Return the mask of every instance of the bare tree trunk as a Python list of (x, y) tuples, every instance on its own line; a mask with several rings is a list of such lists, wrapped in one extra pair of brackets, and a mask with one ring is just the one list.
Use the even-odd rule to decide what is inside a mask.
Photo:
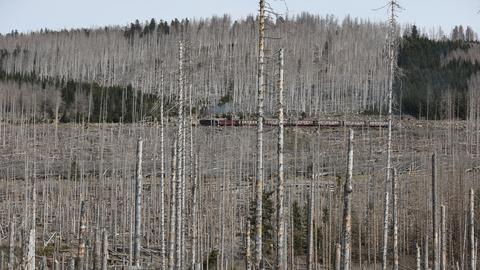
[[(162, 270), (166, 270), (166, 252), (165, 229), (165, 164), (164, 141), (164, 131), (165, 127), (164, 118), (164, 93), (161, 93), (160, 122), (160, 183), (159, 189), (160, 201), (160, 250), (161, 264)], [(162, 73), (161, 84), (161, 88), (163, 91), (163, 75)]]
[[(93, 269), (98, 270), (102, 269), (101, 268), (101, 239), (100, 230), (97, 226), (97, 228), (95, 228), (94, 237), (95, 237), (94, 242), (94, 248), (93, 253), (94, 251), (93, 258)], [(131, 250), (131, 248), (128, 249)]]
[(140, 267), (140, 256), (141, 238), (140, 240), (141, 234), (141, 225), (142, 203), (142, 191), (143, 187), (142, 182), (142, 165), (143, 147), (143, 143), (142, 139), (139, 139), (137, 145), (137, 151), (136, 174), (135, 199), (135, 222), (134, 233), (133, 256), (133, 263), (135, 267)]
[(172, 168), (171, 166), (172, 173), (170, 185), (170, 216), (169, 220), (170, 226), (169, 224), (170, 229), (169, 234), (169, 243), (168, 262), (168, 266), (169, 270), (173, 270), (175, 267), (175, 260), (174, 262), (175, 254), (175, 219), (176, 215), (175, 211), (176, 201), (176, 187), (177, 183), (176, 179), (177, 163), (177, 154), (178, 150), (177, 144), (177, 140), (175, 140), (173, 146)]
[(284, 148), (284, 122), (283, 99), (283, 79), (284, 73), (283, 69), (284, 63), (284, 52), (282, 47), (279, 53), (279, 67), (278, 90), (278, 144), (277, 148), (278, 160), (277, 200), (277, 246), (276, 269), (281, 270), (285, 270), (286, 268), (284, 254), (285, 237), (284, 232), (285, 227), (284, 206), (284, 158), (283, 154)]
[(471, 189), (470, 192), (470, 197), (469, 218), (469, 224), (470, 248), (470, 257), (471, 255), (470, 266), (471, 270), (475, 270), (476, 269), (475, 260), (475, 242), (474, 213), (474, 206), (475, 194), (473, 189)]
[(341, 242), (342, 246), (341, 255), (341, 270), (351, 270), (351, 221), (352, 199), (353, 185), (352, 187), (353, 164), (353, 145), (354, 133), (352, 129), (350, 129), (349, 134), (348, 150), (347, 167), (347, 171), (346, 180), (344, 184), (344, 207), (343, 212), (342, 235)]
[(313, 270), (314, 268), (314, 214), (314, 189), (315, 191), (314, 184), (314, 175), (312, 175), (310, 187), (309, 203), (308, 216), (308, 240), (307, 269), (309, 270)]
[(35, 254), (36, 226), (36, 185), (35, 180), (36, 182), (35, 175), (32, 180), (32, 193), (31, 212), (32, 210), (31, 217), (31, 227), (29, 232), (28, 245), (27, 258), (27, 262), (26, 269), (29, 270), (34, 270), (35, 268)]
[(255, 222), (255, 229), (256, 233), (255, 238), (255, 269), (258, 270), (263, 269), (262, 256), (262, 214), (263, 208), (262, 204), (263, 194), (263, 102), (265, 89), (264, 74), (264, 43), (265, 35), (264, 37), (265, 27), (265, 0), (259, 0), (259, 46), (258, 69), (258, 93), (257, 130), (257, 168), (255, 190), (256, 199)]
[(182, 261), (182, 234), (183, 230), (182, 226), (182, 222), (183, 208), (182, 210), (183, 198), (182, 194), (183, 192), (183, 181), (184, 173), (183, 175), (184, 150), (185, 142), (184, 138), (185, 134), (184, 129), (184, 114), (183, 71), (183, 44), (180, 40), (179, 45), (179, 76), (178, 81), (179, 85), (178, 98), (178, 131), (177, 129), (178, 142), (177, 146), (178, 150), (177, 174), (176, 195), (176, 231), (175, 240), (176, 244), (175, 257), (175, 269), (181, 269)]
[(447, 242), (446, 223), (446, 212), (445, 205), (442, 205), (441, 208), (441, 262), (440, 266), (441, 270), (445, 270), (448, 268), (447, 265)]
[(77, 269), (82, 270), (84, 269), (85, 246), (86, 226), (86, 216), (85, 205), (85, 201), (81, 202), (80, 212), (80, 216), (79, 237), (79, 243), (77, 259)]
[(429, 245), (428, 241), (429, 241), (428, 235), (425, 236), (424, 251), (424, 270), (429, 270), (429, 250), (428, 245)]
[(440, 262), (439, 264), (438, 247), (438, 232), (437, 209), (437, 185), (436, 181), (437, 177), (436, 172), (436, 156), (434, 153), (431, 160), (432, 164), (432, 219), (433, 247), (434, 269), (432, 270), (439, 270)]
[(389, 218), (389, 195), (388, 191), (386, 191), (384, 197), (384, 219), (383, 236), (382, 257), (382, 270), (386, 270), (387, 266), (387, 260), (388, 242), (388, 238)]
[(102, 233), (103, 242), (102, 243), (102, 270), (107, 270), (108, 268), (108, 236), (107, 231), (105, 228)]
[(398, 216), (397, 195), (397, 182), (395, 169), (392, 169), (392, 212), (393, 234), (393, 268), (394, 270), (398, 270), (399, 268), (399, 264), (398, 243)]
[(197, 241), (198, 229), (197, 224), (198, 226), (197, 220), (198, 202), (198, 158), (196, 158), (195, 161), (195, 167), (192, 192), (192, 245), (191, 249), (192, 269), (195, 270), (199, 270), (200, 266), (201, 265), (197, 265)]
[(251, 250), (251, 241), (250, 230), (251, 230), (250, 226), (250, 222), (251, 221), (247, 220), (246, 233), (246, 268), (247, 270), (251, 270), (252, 269)]
[(421, 255), (420, 248), (417, 242), (416, 247), (416, 268), (417, 270), (421, 270)]
[(15, 224), (13, 220), (10, 224), (9, 241), (9, 255), (8, 270), (13, 270), (14, 268), (15, 257), (14, 253), (15, 247)]
[(335, 256), (335, 268), (336, 270), (340, 270), (341, 268), (341, 246), (338, 242), (336, 245)]

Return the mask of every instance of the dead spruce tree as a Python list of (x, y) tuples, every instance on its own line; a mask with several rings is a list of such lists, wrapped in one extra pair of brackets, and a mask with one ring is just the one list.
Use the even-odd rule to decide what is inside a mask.
[(80, 210), (80, 214), (79, 233), (78, 232), (79, 242), (77, 258), (77, 269), (83, 270), (84, 268), (84, 260), (86, 248), (86, 224), (87, 224), (86, 220), (86, 216), (85, 201), (81, 202)]
[(140, 267), (141, 256), (140, 252), (141, 246), (141, 221), (142, 215), (142, 191), (143, 187), (142, 182), (142, 167), (143, 145), (143, 140), (139, 139), (137, 143), (137, 158), (136, 167), (135, 203), (135, 222), (134, 233), (133, 256), (133, 263), (135, 267)]
[(173, 143), (172, 152), (171, 178), (170, 185), (170, 199), (169, 232), (169, 237), (168, 264), (168, 269), (171, 270), (175, 269), (175, 222), (176, 212), (175, 214), (176, 208), (176, 201), (177, 179), (176, 181), (178, 148), (177, 145), (179, 140), (175, 139)]
[(258, 81), (257, 88), (258, 86), (257, 123), (257, 155), (255, 193), (256, 202), (255, 217), (255, 229), (256, 233), (255, 238), (255, 270), (263, 269), (262, 256), (262, 234), (263, 230), (262, 225), (262, 217), (263, 181), (263, 108), (263, 103), (265, 88), (264, 76), (265, 70), (264, 64), (265, 22), (265, 0), (259, 0), (259, 37), (258, 76)]
[(476, 256), (475, 245), (475, 240), (476, 242), (475, 235), (475, 226), (474, 228), (475, 222), (474, 210), (475, 204), (475, 194), (473, 189), (470, 190), (469, 203), (469, 236), (470, 258), (470, 268), (471, 270), (475, 270), (476, 268), (476, 261), (475, 254)]
[(398, 204), (397, 181), (396, 170), (392, 169), (391, 175), (392, 173), (392, 216), (393, 238), (393, 270), (398, 270), (399, 268), (399, 260), (398, 239)]
[(441, 244), (440, 247), (441, 253), (440, 251), (441, 256), (440, 267), (441, 270), (445, 270), (448, 268), (447, 263), (447, 242), (446, 221), (446, 209), (445, 205), (441, 205), (441, 229), (440, 240)]
[(344, 185), (344, 195), (343, 218), (342, 225), (341, 248), (341, 263), (340, 270), (351, 270), (351, 239), (352, 235), (351, 228), (352, 219), (351, 215), (352, 207), (352, 196), (353, 188), (352, 184), (353, 166), (353, 145), (354, 133), (352, 129), (350, 129), (349, 134), (348, 148), (347, 167), (346, 179)]
[(433, 252), (433, 256), (434, 270), (439, 270), (440, 265), (438, 244), (439, 243), (438, 239), (438, 235), (437, 204), (437, 179), (436, 160), (436, 156), (437, 155), (433, 154), (431, 159), (432, 173), (432, 192), (432, 232), (433, 242), (432, 246)]
[(277, 150), (278, 160), (277, 164), (278, 168), (277, 189), (277, 226), (276, 230), (277, 236), (277, 245), (276, 250), (277, 254), (276, 259), (276, 267), (278, 270), (282, 270), (286, 269), (285, 248), (284, 250), (285, 240), (285, 234), (284, 194), (284, 152), (284, 127), (283, 94), (283, 80), (284, 72), (283, 68), (284, 62), (284, 50), (280, 48), (279, 55), (278, 94), (278, 135)]
[(388, 124), (387, 147), (387, 162), (385, 186), (384, 211), (384, 234), (384, 238), (382, 250), (383, 253), (382, 258), (382, 269), (386, 270), (387, 263), (388, 235), (388, 195), (388, 185), (391, 180), (392, 158), (392, 136), (393, 114), (392, 110), (393, 96), (393, 85), (395, 77), (396, 59), (396, 52), (395, 54), (396, 46), (396, 13), (400, 6), (397, 0), (391, 0), (389, 3), (390, 18), (389, 18), (388, 53), (389, 69), (388, 102)]
[(12, 270), (14, 269), (15, 259), (15, 252), (14, 254), (15, 248), (15, 225), (14, 221), (12, 221), (10, 222), (9, 231), (9, 253), (8, 266), (8, 270)]
[(164, 135), (165, 131), (164, 114), (164, 96), (163, 92), (164, 88), (164, 79), (163, 72), (162, 70), (161, 78), (160, 89), (163, 93), (160, 93), (161, 97), (160, 110), (160, 181), (159, 185), (160, 213), (160, 250), (161, 262), (162, 270), (166, 270), (166, 252), (165, 229), (165, 159), (164, 146), (165, 142)]
[(314, 175), (312, 175), (310, 182), (309, 192), (308, 211), (308, 221), (307, 219), (308, 225), (307, 234), (308, 240), (307, 267), (308, 270), (313, 270), (314, 268), (314, 216), (315, 198)]
[(108, 234), (106, 229), (103, 229), (102, 234), (102, 268), (100, 269), (104, 270), (107, 270), (108, 268)]
[(179, 57), (178, 94), (178, 109), (177, 134), (178, 138), (177, 149), (177, 156), (178, 160), (177, 164), (176, 205), (175, 217), (176, 231), (175, 240), (176, 244), (175, 257), (175, 269), (181, 269), (183, 260), (182, 247), (182, 237), (183, 229), (182, 225), (183, 211), (182, 207), (183, 203), (183, 186), (184, 178), (185, 134), (184, 125), (185, 127), (184, 114), (183, 67), (183, 42), (179, 41)]

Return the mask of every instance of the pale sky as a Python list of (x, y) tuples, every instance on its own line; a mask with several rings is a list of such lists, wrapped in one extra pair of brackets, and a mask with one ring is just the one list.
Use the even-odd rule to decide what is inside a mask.
[[(0, 33), (4, 34), (16, 29), (21, 32), (26, 32), (45, 28), (53, 29), (116, 25), (125, 25), (137, 19), (143, 22), (152, 18), (165, 20), (169, 21), (174, 18), (203, 18), (217, 15), (230, 14), (234, 20), (257, 12), (258, 0), (0, 0)], [(440, 26), (449, 34), (454, 25), (470, 25), (476, 32), (480, 32), (480, 14), (476, 12), (480, 9), (480, 0), (399, 0), (405, 11), (398, 15), (401, 23), (416, 23), (421, 28), (429, 29)], [(387, 16), (387, 10), (374, 10), (385, 5), (388, 0), (286, 0), (289, 14), (293, 15), (305, 11), (315, 14), (325, 15), (332, 14), (340, 19), (349, 14), (354, 17), (367, 18), (375, 21), (384, 20)], [(285, 4), (278, 0), (269, 0), (277, 12), (282, 13), (286, 12)]]

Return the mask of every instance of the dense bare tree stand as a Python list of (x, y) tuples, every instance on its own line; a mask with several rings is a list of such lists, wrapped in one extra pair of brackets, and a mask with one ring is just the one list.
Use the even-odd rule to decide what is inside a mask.
[(348, 148), (347, 169), (346, 179), (344, 185), (344, 197), (343, 218), (342, 227), (341, 250), (341, 263), (340, 270), (350, 270), (351, 268), (351, 224), (352, 220), (351, 216), (352, 200), (353, 185), (352, 187), (353, 163), (353, 145), (354, 133), (352, 129), (350, 129), (349, 134)]

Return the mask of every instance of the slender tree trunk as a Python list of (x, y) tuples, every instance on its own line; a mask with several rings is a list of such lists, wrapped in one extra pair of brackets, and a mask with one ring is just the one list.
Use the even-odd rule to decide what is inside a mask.
[(471, 270), (475, 270), (476, 268), (475, 255), (475, 240), (474, 215), (474, 206), (475, 194), (473, 189), (471, 189), (470, 191), (470, 195), (469, 216), (469, 223), (470, 249), (470, 255), (471, 259), (470, 262), (470, 266)]
[(335, 254), (335, 268), (336, 270), (340, 270), (341, 268), (341, 246), (338, 242), (336, 245)]
[(416, 268), (417, 270), (421, 270), (421, 255), (420, 248), (417, 242), (416, 247)]
[(247, 270), (251, 270), (252, 269), (251, 250), (251, 241), (250, 230), (251, 230), (250, 226), (250, 222), (251, 221), (247, 220), (246, 231), (246, 259), (246, 268)]
[(445, 205), (442, 205), (441, 208), (441, 262), (440, 266), (441, 270), (445, 270), (448, 268), (447, 263), (447, 241), (446, 222), (446, 210)]
[(31, 209), (32, 213), (31, 214), (31, 227), (29, 232), (27, 258), (27, 262), (26, 269), (29, 270), (34, 270), (35, 268), (35, 257), (36, 235), (36, 203), (37, 205), (36, 196), (36, 185), (35, 180), (36, 182), (35, 175), (34, 176), (32, 180), (32, 192), (31, 197), (32, 195)]
[(279, 67), (278, 90), (278, 144), (277, 148), (278, 162), (277, 197), (277, 247), (276, 268), (279, 270), (285, 270), (286, 268), (284, 254), (285, 237), (284, 232), (285, 227), (284, 206), (284, 158), (283, 154), (284, 148), (284, 122), (283, 99), (283, 78), (284, 52), (282, 47), (279, 53)]
[(196, 158), (195, 161), (195, 170), (193, 178), (192, 197), (192, 239), (191, 256), (192, 262), (191, 262), (193, 270), (199, 270), (199, 265), (197, 265), (197, 238), (198, 232), (197, 221), (198, 201), (197, 203), (198, 197), (198, 158)]
[(82, 270), (84, 269), (84, 262), (86, 243), (85, 245), (86, 229), (86, 216), (85, 205), (85, 201), (81, 201), (80, 214), (79, 238), (79, 243), (77, 259), (77, 269)]
[(255, 190), (256, 201), (255, 220), (255, 229), (256, 233), (255, 238), (255, 269), (258, 270), (263, 269), (262, 256), (262, 234), (263, 230), (262, 225), (262, 214), (263, 208), (262, 204), (263, 194), (263, 102), (265, 89), (264, 74), (264, 48), (265, 16), (265, 0), (259, 0), (259, 46), (258, 69), (258, 92), (257, 129), (257, 168)]
[(175, 260), (175, 268), (180, 270), (182, 263), (182, 233), (183, 231), (182, 224), (183, 208), (182, 210), (183, 198), (182, 194), (183, 192), (183, 181), (184, 176), (183, 172), (184, 160), (184, 148), (185, 144), (184, 135), (185, 137), (184, 128), (184, 113), (183, 80), (183, 43), (179, 41), (179, 76), (178, 81), (179, 85), (178, 98), (178, 131), (177, 129), (178, 142), (177, 146), (178, 150), (177, 174), (176, 197), (176, 233), (175, 237), (176, 241)]
[(386, 270), (387, 266), (387, 259), (388, 243), (388, 239), (389, 219), (389, 195), (388, 191), (386, 191), (384, 197), (384, 220), (383, 225), (384, 223), (383, 230), (383, 236), (382, 257), (382, 270)]
[(169, 270), (173, 270), (175, 267), (175, 260), (174, 262), (175, 254), (175, 219), (176, 215), (175, 211), (176, 201), (176, 192), (177, 186), (176, 188), (177, 183), (176, 178), (178, 149), (177, 144), (177, 139), (173, 143), (172, 168), (171, 166), (172, 173), (170, 185), (170, 212), (169, 225), (170, 229), (169, 234), (169, 243), (168, 262), (168, 266)]
[(397, 182), (395, 169), (392, 169), (392, 209), (393, 241), (393, 270), (398, 270), (399, 268), (399, 263), (398, 242), (398, 215), (397, 194)]
[(314, 214), (314, 205), (315, 201), (314, 196), (314, 189), (315, 191), (314, 184), (314, 177), (312, 174), (312, 177), (310, 187), (309, 203), (308, 216), (308, 240), (307, 269), (309, 270), (313, 270), (314, 268)]
[(103, 242), (102, 243), (102, 270), (107, 270), (108, 268), (108, 236), (107, 231), (105, 228), (102, 233)]
[(429, 247), (428, 249), (429, 241), (428, 243), (429, 239), (427, 234), (425, 237), (424, 250), (424, 270), (429, 270)]
[(133, 256), (133, 263), (135, 267), (140, 267), (140, 263), (141, 233), (141, 227), (142, 205), (142, 191), (143, 187), (142, 180), (142, 165), (143, 147), (143, 143), (142, 139), (139, 139), (137, 145), (137, 151), (136, 174), (135, 199), (135, 222), (134, 233)]
[(434, 259), (434, 269), (432, 270), (439, 270), (440, 262), (438, 254), (438, 232), (437, 209), (437, 186), (436, 163), (436, 156), (434, 153), (431, 160), (432, 164), (432, 224), (433, 242), (432, 246)]
[[(164, 131), (165, 127), (164, 118), (164, 94), (162, 91), (161, 95), (160, 120), (160, 184), (159, 188), (160, 202), (160, 250), (161, 264), (162, 270), (166, 270), (166, 252), (165, 229), (165, 164), (164, 141)], [(162, 73), (161, 84), (161, 88), (163, 91), (163, 75)]]
[(93, 263), (93, 269), (98, 270), (102, 269), (101, 268), (101, 239), (100, 230), (97, 226), (97, 228), (95, 228), (94, 250), (93, 249), (94, 254)]
[(8, 270), (13, 270), (14, 268), (15, 257), (14, 253), (15, 249), (15, 224), (13, 220), (10, 224), (9, 239), (9, 255)]
[(341, 270), (350, 270), (351, 268), (351, 224), (352, 196), (353, 188), (352, 184), (353, 166), (353, 145), (354, 133), (352, 129), (350, 129), (349, 134), (348, 150), (347, 167), (347, 171), (346, 180), (344, 184), (344, 206), (343, 213), (342, 234), (342, 238), (341, 245), (342, 243), (341, 260)]

